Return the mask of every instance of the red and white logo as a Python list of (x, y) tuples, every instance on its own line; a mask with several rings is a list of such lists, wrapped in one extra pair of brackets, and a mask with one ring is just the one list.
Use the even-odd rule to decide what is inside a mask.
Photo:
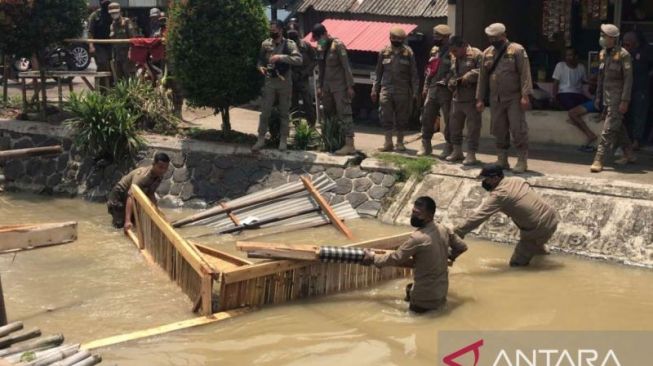
[(484, 343), (483, 339), (462, 348), (450, 354), (445, 356), (442, 361), (447, 366), (465, 366), (455, 361), (455, 360), (464, 355), (472, 351), (474, 355), (474, 362), (473, 366), (477, 366), (480, 357), (480, 353), (479, 349)]

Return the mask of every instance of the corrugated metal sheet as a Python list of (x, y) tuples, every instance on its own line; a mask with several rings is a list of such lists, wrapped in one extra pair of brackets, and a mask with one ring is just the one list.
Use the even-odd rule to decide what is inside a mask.
[[(330, 35), (341, 40), (346, 46), (348, 50), (361, 51), (377, 52), (384, 48), (389, 42), (389, 32), (392, 27), (399, 26), (408, 34), (418, 27), (414, 24), (386, 23), (382, 22), (358, 21), (331, 19), (327, 19), (322, 22)], [(311, 39), (310, 32), (304, 39), (315, 47), (316, 45)]]
[(299, 0), (296, 6), (298, 12), (304, 12), (311, 8), (317, 11), (324, 12), (366, 14), (389, 16), (435, 18), (447, 16), (447, 0)]

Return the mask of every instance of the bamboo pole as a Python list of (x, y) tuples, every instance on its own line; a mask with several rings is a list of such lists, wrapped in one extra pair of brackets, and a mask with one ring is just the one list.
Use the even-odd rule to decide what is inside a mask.
[(0, 327), (0, 337), (2, 337), (6, 336), (15, 331), (23, 329), (23, 323), (20, 321), (16, 321), (18, 322), (13, 322), (9, 324)]
[(13, 344), (18, 343), (23, 341), (41, 336), (41, 331), (37, 328), (33, 328), (32, 330), (18, 334), (14, 334), (6, 336), (7, 337), (0, 338), (0, 348), (5, 348), (10, 346)]
[(36, 349), (44, 349), (56, 347), (62, 344), (64, 339), (62, 334), (41, 338), (28, 342), (17, 345), (12, 346), (6, 349), (0, 350), (0, 357), (2, 357)]
[(10, 150), (0, 151), (0, 160), (9, 159), (13, 159), (45, 155), (59, 154), (63, 153), (63, 149), (61, 145), (56, 145), (54, 146), (40, 147)]
[[(7, 318), (5, 305), (4, 301), (4, 297), (2, 285), (1, 276), (0, 277), (0, 326), (3, 326), (0, 329), (4, 328), (7, 324)], [(20, 323), (20, 328), (22, 328), (22, 323)], [(1, 334), (2, 334), (1, 330), (0, 333)]]
[(73, 366), (92, 366), (100, 363), (102, 360), (101, 356), (97, 355), (92, 355), (92, 356), (72, 365)]
[(87, 358), (91, 357), (91, 353), (87, 350), (80, 350), (75, 354), (68, 357), (60, 361), (54, 363), (49, 366), (71, 366), (86, 359)]

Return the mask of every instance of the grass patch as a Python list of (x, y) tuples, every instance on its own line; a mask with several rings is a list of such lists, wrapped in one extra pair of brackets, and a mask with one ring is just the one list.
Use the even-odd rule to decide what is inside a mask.
[(414, 176), (420, 181), (430, 171), (432, 166), (438, 162), (434, 159), (429, 157), (409, 157), (401, 155), (388, 153), (380, 153), (373, 156), (381, 161), (397, 166), (400, 170), (397, 179), (400, 181), (405, 181)]

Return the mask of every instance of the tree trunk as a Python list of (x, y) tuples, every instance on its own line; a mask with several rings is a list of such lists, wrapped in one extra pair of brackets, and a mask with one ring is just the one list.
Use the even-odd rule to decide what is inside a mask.
[(8, 57), (5, 53), (3, 56), (3, 102), (7, 104), (8, 98), (8, 88), (9, 68), (9, 64)]
[(230, 132), (231, 130), (230, 116), (229, 111), (229, 107), (220, 107), (219, 110), (222, 116), (222, 131), (225, 132)]
[(7, 324), (7, 319), (3, 292), (2, 287), (1, 276), (0, 278), (0, 326), (3, 326)]

